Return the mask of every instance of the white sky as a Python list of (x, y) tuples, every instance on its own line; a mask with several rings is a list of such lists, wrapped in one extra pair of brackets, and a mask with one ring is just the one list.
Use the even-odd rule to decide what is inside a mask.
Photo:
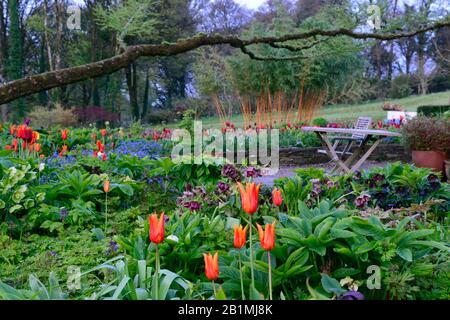
[(242, 5), (246, 5), (247, 7), (251, 9), (255, 9), (259, 7), (259, 6), (265, 2), (265, 0), (234, 0), (238, 3)]

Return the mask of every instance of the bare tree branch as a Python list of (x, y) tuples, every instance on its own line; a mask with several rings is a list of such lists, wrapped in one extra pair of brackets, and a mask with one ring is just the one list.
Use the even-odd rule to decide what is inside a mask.
[(250, 45), (261, 44), (278, 45), (283, 42), (313, 38), (317, 36), (329, 37), (346, 36), (355, 39), (368, 39), (391, 40), (408, 37), (450, 26), (450, 19), (446, 19), (427, 26), (420, 27), (413, 31), (396, 33), (361, 33), (346, 29), (325, 30), (315, 29), (309, 31), (281, 36), (259, 37), (244, 39), (234, 36), (210, 35), (200, 34), (191, 38), (180, 40), (174, 43), (164, 43), (156, 45), (138, 45), (127, 47), (124, 52), (113, 57), (92, 63), (29, 76), (0, 85), (0, 105), (31, 94), (58, 87), (113, 73), (136, 61), (139, 57), (148, 56), (173, 56), (193, 50), (203, 46), (226, 44), (240, 49), (254, 59), (259, 58), (263, 60), (270, 57), (260, 57), (254, 54), (245, 47)]

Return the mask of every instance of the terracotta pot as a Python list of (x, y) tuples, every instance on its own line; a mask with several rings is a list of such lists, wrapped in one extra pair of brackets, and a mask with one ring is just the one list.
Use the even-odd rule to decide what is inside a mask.
[(450, 161), (448, 160), (444, 160), (445, 170), (445, 174), (447, 179), (448, 180), (446, 181), (450, 183)]
[(444, 169), (444, 162), (447, 158), (447, 155), (445, 153), (436, 151), (420, 151), (414, 150), (416, 151), (412, 151), (412, 159), (414, 163), (417, 167), (428, 168), (432, 169), (435, 171), (443, 173)]

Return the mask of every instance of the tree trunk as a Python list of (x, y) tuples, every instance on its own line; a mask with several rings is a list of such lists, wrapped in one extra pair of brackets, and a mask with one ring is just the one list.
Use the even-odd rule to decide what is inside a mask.
[(141, 119), (145, 119), (146, 114), (147, 114), (149, 102), (149, 89), (150, 85), (149, 76), (149, 68), (147, 67), (145, 82), (145, 86), (143, 99), (143, 103)]
[(50, 71), (54, 71), (53, 60), (51, 45), (49, 39), (48, 32), (49, 28), (48, 23), (48, 17), (49, 13), (48, 6), (48, 0), (44, 0), (44, 34), (47, 50), (47, 54), (49, 69)]
[(137, 94), (137, 84), (136, 65), (137, 64), (133, 63), (126, 67), (126, 77), (128, 90), (129, 94), (130, 104), (132, 111), (133, 117), (136, 121), (140, 119), (140, 115)]
[[(7, 37), (6, 33), (7, 27), (6, 28), (5, 10), (4, 1), (0, 0), (0, 85), (6, 82), (6, 67), (5, 69), (7, 58)], [(8, 121), (7, 115), (8, 111), (8, 104), (4, 104), (0, 106), (1, 118), (3, 123)]]

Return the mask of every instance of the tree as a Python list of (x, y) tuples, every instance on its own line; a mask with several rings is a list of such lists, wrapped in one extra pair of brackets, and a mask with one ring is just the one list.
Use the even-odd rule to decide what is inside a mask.
[[(7, 69), (6, 70), (7, 78), (11, 80), (20, 79), (23, 75), (23, 49), (22, 36), (20, 24), (19, 7), (19, 0), (8, 0), (8, 10), (10, 17), (10, 23), (8, 55), (8, 59), (6, 65)], [(14, 119), (22, 119), (25, 113), (25, 106), (24, 102), (21, 98), (12, 105), (14, 111), (12, 115)]]
[(227, 44), (240, 50), (251, 58), (261, 60), (275, 60), (281, 57), (262, 56), (255, 52), (250, 46), (267, 44), (276, 48), (286, 49), (294, 54), (288, 57), (284, 57), (280, 59), (299, 59), (304, 48), (291, 45), (291, 41), (307, 40), (311, 42), (309, 47), (320, 44), (313, 40), (319, 37), (327, 38), (348, 37), (361, 40), (371, 39), (391, 41), (404, 37), (413, 37), (422, 33), (440, 29), (444, 27), (450, 26), (450, 21), (448, 17), (422, 26), (418, 26), (411, 30), (406, 30), (383, 32), (363, 32), (355, 31), (351, 28), (341, 28), (326, 30), (320, 28), (296, 33), (271, 36), (244, 38), (237, 36), (208, 35), (202, 34), (170, 43), (147, 44), (131, 45), (125, 48), (123, 52), (112, 57), (95, 62), (30, 76), (10, 82), (0, 86), (0, 105), (8, 102), (45, 90), (111, 74), (126, 67), (135, 62), (139, 58), (145, 56), (150, 57), (173, 56), (188, 52), (201, 47)]

